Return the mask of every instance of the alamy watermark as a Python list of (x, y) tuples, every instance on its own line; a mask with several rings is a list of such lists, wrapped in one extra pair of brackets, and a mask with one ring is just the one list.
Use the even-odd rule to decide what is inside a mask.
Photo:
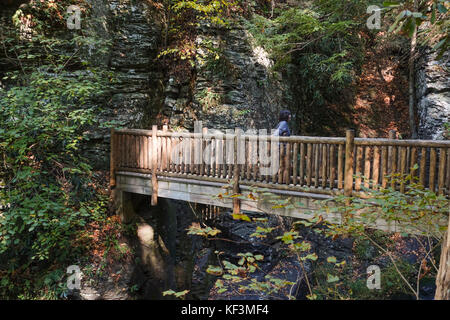
[[(224, 131), (213, 129), (208, 129), (208, 132), (204, 135), (201, 122), (196, 121), (194, 125), (194, 138), (185, 138), (185, 133), (177, 132), (172, 133), (172, 137), (182, 141), (173, 147), (171, 153), (171, 161), (176, 165), (199, 165), (204, 164), (209, 165), (213, 164), (218, 165), (231, 165), (235, 164), (242, 165), (259, 165), (259, 173), (262, 175), (273, 175), (277, 173), (280, 167), (280, 155), (284, 150), (284, 144), (280, 141), (280, 137), (276, 134), (277, 130), (272, 130), (270, 136), (267, 129), (250, 129), (244, 132), (241, 128), (231, 129), (227, 129)], [(209, 142), (204, 147), (202, 144), (205, 140)]]
[(80, 30), (81, 28), (81, 11), (80, 7), (75, 5), (72, 5), (68, 7), (67, 12), (68, 16), (66, 21), (67, 25), (67, 28), (71, 30)]
[(381, 8), (375, 5), (372, 5), (367, 8), (367, 14), (371, 14), (371, 15), (367, 20), (366, 24), (369, 30), (380, 30), (381, 28)]
[(380, 290), (381, 288), (381, 271), (379, 266), (375, 265), (372, 265), (367, 268), (368, 279), (367, 280), (367, 288), (372, 290), (375, 289)]
[(81, 288), (81, 271), (79, 266), (75, 265), (72, 265), (67, 268), (67, 274), (69, 274), (67, 281), (67, 288), (70, 290), (80, 290)]

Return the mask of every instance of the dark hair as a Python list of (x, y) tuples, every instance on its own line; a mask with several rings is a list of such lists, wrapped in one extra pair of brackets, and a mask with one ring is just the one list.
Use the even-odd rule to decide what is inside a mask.
[(288, 110), (282, 110), (281, 112), (280, 110), (279, 119), (280, 123), (282, 121), (288, 121), (289, 119), (290, 114), (291, 116), (291, 112)]

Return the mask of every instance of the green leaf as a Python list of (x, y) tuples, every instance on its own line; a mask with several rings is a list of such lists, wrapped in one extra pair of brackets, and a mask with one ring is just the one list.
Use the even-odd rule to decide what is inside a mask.
[(447, 9), (442, 3), (438, 3), (437, 6), (438, 11), (443, 14), (447, 13)]
[(431, 20), (431, 24), (434, 24), (436, 21), (436, 4), (434, 3), (432, 7), (432, 14), (430, 22)]
[(400, 5), (398, 1), (384, 1), (383, 4), (384, 7), (398, 7)]
[(332, 274), (327, 274), (327, 282), (329, 283), (333, 283), (339, 281), (339, 277), (331, 275)]
[(185, 290), (180, 292), (175, 293), (175, 295), (177, 298), (182, 297), (184, 297), (188, 292), (189, 294), (189, 290)]
[(172, 290), (168, 290), (163, 292), (163, 296), (172, 295), (174, 295), (176, 292)]
[(206, 271), (207, 273), (217, 276), (221, 276), (223, 274), (223, 270), (222, 268), (217, 266), (213, 266), (209, 265)]
[(303, 258), (306, 260), (307, 259), (314, 261), (315, 261), (319, 258), (318, 257), (316, 253), (311, 253), (313, 254), (309, 254)]
[(442, 46), (447, 40), (447, 38), (445, 38), (443, 39), (436, 44), (433, 48), (433, 50), (438, 50), (441, 46), (442, 48)]
[(305, 297), (307, 297), (307, 299), (312, 300), (317, 300), (318, 296), (315, 294), (311, 294), (313, 295), (309, 294)]
[(264, 256), (262, 255), (255, 255), (254, 257), (257, 261), (261, 261), (264, 260)]
[(220, 279), (218, 279), (215, 284), (215, 287), (218, 288), (222, 288), (224, 285), (222, 280)]
[(327, 262), (332, 263), (334, 263), (334, 265), (337, 261), (336, 257), (332, 256), (331, 256), (327, 258)]
[(230, 261), (223, 260), (222, 262), (225, 268), (229, 270), (235, 270), (239, 268), (239, 267), (229, 262)]
[(233, 219), (235, 220), (239, 220), (251, 222), (251, 220), (247, 215), (243, 214), (232, 214)]

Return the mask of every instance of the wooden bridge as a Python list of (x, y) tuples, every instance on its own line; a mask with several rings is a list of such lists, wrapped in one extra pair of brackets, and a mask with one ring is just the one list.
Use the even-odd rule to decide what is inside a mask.
[[(450, 141), (418, 140), (395, 140), (395, 132), (391, 131), (389, 139), (355, 138), (353, 130), (347, 130), (346, 137), (309, 137), (301, 136), (281, 137), (268, 135), (244, 134), (240, 131), (230, 133), (210, 132), (206, 127), (193, 133), (172, 132), (165, 126), (160, 130), (154, 125), (152, 130), (133, 130), (127, 129), (111, 131), (111, 186), (117, 190), (123, 203), (127, 193), (150, 195), (155, 206), (159, 197), (230, 208), (236, 213), (243, 211), (266, 212), (302, 218), (305, 212), (317, 208), (314, 200), (327, 199), (338, 194), (350, 195), (364, 192), (364, 188), (370, 189), (390, 186), (404, 193), (406, 186), (402, 183), (389, 182), (388, 176), (396, 173), (413, 175), (427, 188), (444, 195), (450, 195)], [(283, 198), (293, 198), (305, 204), (302, 209), (274, 208), (270, 201), (256, 195), (255, 188), (266, 194), (271, 193)]]

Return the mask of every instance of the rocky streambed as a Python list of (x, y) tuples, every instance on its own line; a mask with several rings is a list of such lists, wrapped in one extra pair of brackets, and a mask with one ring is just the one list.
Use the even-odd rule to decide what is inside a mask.
[[(228, 300), (305, 299), (311, 293), (310, 288), (316, 293), (327, 289), (328, 284), (320, 279), (328, 274), (340, 276), (344, 286), (361, 290), (361, 298), (398, 299), (414, 299), (412, 295), (403, 289), (401, 282), (395, 282), (399, 277), (395, 272), (388, 257), (369, 244), (359, 239), (347, 238), (332, 239), (316, 232), (310, 227), (296, 226), (300, 241), (309, 242), (310, 250), (304, 254), (315, 254), (317, 259), (303, 261), (289, 250), (280, 238), (284, 233), (290, 231), (295, 219), (257, 213), (246, 213), (252, 222), (235, 220), (230, 212), (222, 211), (214, 217), (206, 219), (202, 213), (202, 206), (192, 206), (184, 202), (162, 200), (158, 207), (150, 207), (148, 199), (143, 196), (135, 199), (136, 216), (132, 226), (134, 231), (123, 240), (134, 252), (133, 258), (108, 267), (100, 281), (93, 283), (86, 277), (82, 282), (84, 288), (74, 297), (78, 299), (104, 299), (108, 300), (127, 299), (172, 299), (174, 296), (164, 296), (163, 292), (170, 290), (177, 292), (188, 290), (186, 299), (203, 300)], [(242, 255), (247, 253), (264, 257), (253, 272), (241, 275), (241, 281), (232, 281), (206, 270), (212, 267), (224, 267), (224, 260), (238, 266)], [(423, 257), (419, 243), (411, 238), (401, 238), (397, 234), (387, 238), (402, 260), (401, 266), (407, 268), (417, 266)], [(377, 264), (383, 272), (383, 290), (372, 296), (365, 288), (367, 276), (367, 266)], [(197, 226), (207, 226), (218, 229), (220, 233), (208, 238), (201, 236), (188, 234), (188, 228), (193, 224)], [(426, 279), (421, 286), (420, 298), (431, 299), (434, 295), (434, 282)], [(273, 281), (286, 281), (290, 284), (275, 290), (261, 289), (269, 279), (279, 279)], [(255, 237), (258, 227), (274, 229), (264, 238)], [(331, 268), (327, 258), (334, 257), (336, 262), (346, 264), (344, 269)], [(218, 278), (223, 284), (224, 291), (215, 285)], [(259, 289), (252, 287), (255, 283), (260, 285)], [(346, 298), (359, 298), (354, 295)]]

